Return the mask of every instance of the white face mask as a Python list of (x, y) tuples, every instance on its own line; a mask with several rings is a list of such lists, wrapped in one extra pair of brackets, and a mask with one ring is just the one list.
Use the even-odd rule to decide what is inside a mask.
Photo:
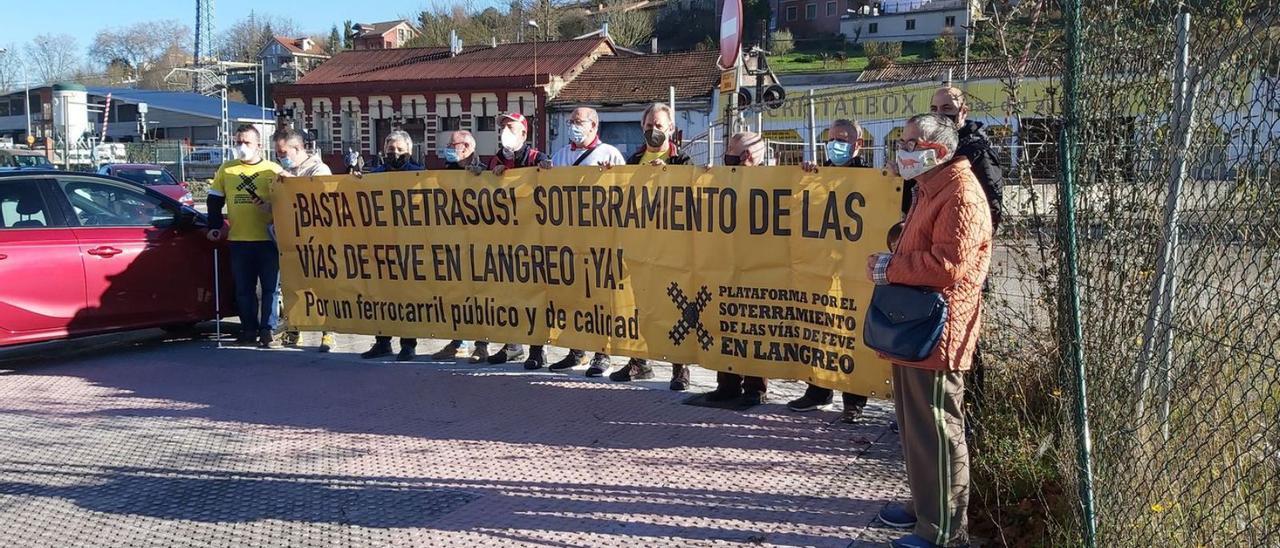
[(504, 129), (501, 133), (500, 139), (501, 145), (506, 153), (510, 153), (520, 149), (524, 144), (524, 140), (509, 129)]
[(233, 151), (235, 158), (242, 161), (247, 161), (255, 157), (255, 150), (248, 145), (241, 144), (235, 147)]
[(897, 165), (899, 173), (904, 179), (913, 179), (938, 166), (937, 152), (933, 149), (926, 148), (910, 152), (899, 150), (896, 151), (896, 157), (895, 161)]

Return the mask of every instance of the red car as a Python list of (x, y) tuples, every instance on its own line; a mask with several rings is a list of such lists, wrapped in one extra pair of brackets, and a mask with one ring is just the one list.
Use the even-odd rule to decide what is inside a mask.
[(166, 169), (162, 166), (154, 164), (125, 164), (105, 164), (99, 170), (100, 174), (122, 178), (146, 186), (151, 187), (187, 206), (194, 206), (194, 199), (189, 190), (187, 182), (178, 180)]
[(150, 187), (91, 174), (44, 170), (0, 171), (0, 347), (114, 331), (156, 327), (184, 327), (214, 318), (214, 250), (219, 249), (219, 272), (223, 315), (234, 315), (234, 296), (225, 242), (213, 243), (206, 238), (205, 216)]

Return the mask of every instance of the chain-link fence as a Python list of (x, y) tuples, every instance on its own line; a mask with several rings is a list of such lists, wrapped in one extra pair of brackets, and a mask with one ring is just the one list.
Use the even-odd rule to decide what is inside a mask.
[[(855, 119), (863, 126), (863, 161), (878, 168), (892, 159), (893, 143), (909, 115), (928, 111), (932, 93), (947, 79), (966, 91), (971, 119), (983, 123), (1005, 169), (1004, 220), (996, 239), (982, 338), (983, 372), (970, 386), (981, 391), (972, 410), (973, 522), (975, 537), (1006, 545), (1192, 546), (1280, 546), (1280, 203), (1280, 5), (1273, 1), (1165, 2), (1098, 0), (1011, 1), (979, 28), (1004, 45), (1001, 69), (962, 83), (959, 75), (924, 74), (910, 83), (871, 83), (813, 90), (794, 90), (780, 109), (742, 115), (745, 128), (763, 134), (778, 165), (822, 160), (826, 129), (838, 118)], [(686, 140), (686, 149), (723, 153), (723, 126)]]

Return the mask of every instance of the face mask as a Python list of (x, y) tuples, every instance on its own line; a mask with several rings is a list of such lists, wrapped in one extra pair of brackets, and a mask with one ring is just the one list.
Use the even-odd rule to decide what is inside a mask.
[(666, 133), (656, 128), (651, 128), (653, 129), (646, 130), (644, 135), (647, 146), (652, 149), (657, 149), (662, 147), (667, 141), (668, 137)]
[(502, 148), (509, 154), (521, 148), (524, 144), (524, 140), (520, 137), (509, 130), (503, 129), (500, 139)]
[(827, 142), (825, 147), (827, 159), (834, 165), (839, 166), (843, 166), (849, 164), (852, 159), (852, 146), (849, 142), (831, 140)]
[(585, 125), (574, 124), (570, 124), (570, 139), (573, 144), (581, 146), (585, 144), (587, 131)]
[(959, 118), (958, 114), (947, 114), (943, 116), (949, 119), (954, 123), (958, 125), (959, 125)]
[(457, 150), (451, 147), (446, 147), (442, 152), (443, 156), (447, 163), (458, 163), (460, 159), (459, 154)]
[(728, 166), (738, 166), (742, 165), (742, 160), (741, 155), (729, 155), (727, 154), (723, 156), (723, 165)]
[(409, 158), (409, 154), (384, 153), (384, 163), (390, 168), (394, 170), (402, 170), (407, 165)]
[(899, 150), (896, 153), (896, 161), (899, 173), (904, 179), (913, 179), (938, 166), (937, 152), (932, 149), (925, 148), (910, 152)]
[(286, 155), (280, 157), (280, 166), (287, 170), (291, 169), (296, 166), (295, 162), (288, 156)]
[(248, 145), (241, 144), (235, 147), (233, 151), (235, 158), (242, 161), (249, 161), (253, 156), (255, 150)]

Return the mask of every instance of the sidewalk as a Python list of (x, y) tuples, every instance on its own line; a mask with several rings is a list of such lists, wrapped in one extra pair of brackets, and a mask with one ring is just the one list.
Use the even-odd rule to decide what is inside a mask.
[[(655, 380), (626, 384), (582, 377), (583, 368), (568, 373), (526, 372), (518, 365), (475, 366), (459, 362), (367, 363), (356, 355), (370, 344), (371, 337), (342, 336), (333, 354), (315, 354), (316, 334), (304, 334), (304, 350), (215, 349), (210, 341), (151, 342), (74, 357), (0, 364), (0, 521), (0, 546), (386, 546), (539, 545), (546, 546), (881, 545), (898, 533), (874, 526), (873, 516), (884, 501), (903, 497), (905, 489), (896, 435), (888, 430), (891, 407), (873, 402), (864, 425), (838, 424), (836, 411), (791, 414), (782, 405), (804, 388), (800, 382), (772, 383), (772, 403), (744, 413), (682, 405), (687, 395), (711, 389), (714, 373), (696, 368), (690, 393), (667, 391), (668, 368), (660, 366)], [(428, 355), (444, 342), (423, 340), (418, 349)]]

